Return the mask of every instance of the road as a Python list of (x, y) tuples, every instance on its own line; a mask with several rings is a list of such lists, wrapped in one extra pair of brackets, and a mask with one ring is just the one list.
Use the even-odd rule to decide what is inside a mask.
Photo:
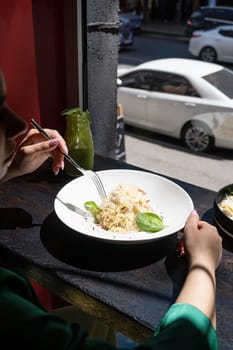
[(167, 37), (159, 37), (152, 35), (144, 35), (140, 35), (135, 37), (134, 45), (130, 48), (124, 50), (120, 52), (119, 57), (119, 63), (123, 64), (136, 65), (149, 60), (161, 58), (178, 57), (189, 58), (191, 57), (188, 51), (187, 46), (187, 40), (183, 40)]
[(177, 178), (215, 191), (227, 184), (233, 183), (233, 156), (228, 151), (219, 151), (212, 154), (196, 154), (192, 153), (176, 143), (176, 141), (168, 141), (160, 136), (157, 135), (152, 138), (135, 133), (135, 131), (129, 131), (127, 127), (125, 138), (126, 160), (130, 163), (159, 173)]
[[(177, 141), (164, 136), (154, 134), (131, 128), (126, 126), (125, 141), (126, 157), (127, 162), (156, 172), (170, 176), (216, 191), (227, 184), (233, 183), (233, 152), (228, 150), (215, 150), (211, 153), (207, 154), (195, 154), (186, 149)], [(187, 42), (168, 38), (157, 38), (154, 36), (140, 36), (136, 37), (134, 48), (130, 50), (124, 51), (119, 54), (119, 67), (136, 65), (148, 60), (165, 57), (190, 57), (187, 48)]]

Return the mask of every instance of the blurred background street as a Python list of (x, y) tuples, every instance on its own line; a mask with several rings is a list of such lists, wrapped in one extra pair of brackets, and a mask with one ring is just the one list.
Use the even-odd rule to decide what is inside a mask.
[[(170, 176), (174, 176), (182, 180), (196, 184), (213, 190), (217, 190), (227, 184), (233, 181), (232, 173), (233, 169), (233, 152), (228, 150), (218, 149), (211, 153), (201, 154), (195, 154), (185, 148), (177, 141), (167, 137), (135, 129), (126, 125), (125, 139), (126, 157), (127, 162), (160, 173)], [(156, 20), (143, 25), (142, 30), (139, 35), (135, 35), (133, 46), (119, 52), (119, 68), (128, 68), (150, 60), (161, 58), (171, 57), (192, 58), (188, 50), (188, 39), (184, 34), (184, 24), (177, 21), (169, 23), (163, 23), (160, 21)], [(230, 69), (233, 69), (233, 65), (229, 64), (222, 64)]]

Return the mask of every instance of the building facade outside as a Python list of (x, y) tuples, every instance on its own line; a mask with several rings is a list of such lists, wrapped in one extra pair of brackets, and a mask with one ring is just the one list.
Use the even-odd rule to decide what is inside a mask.
[(134, 11), (139, 14), (142, 14), (144, 23), (148, 23), (150, 21), (159, 20), (163, 22), (170, 22), (175, 20), (181, 22), (186, 21), (193, 11), (201, 6), (233, 6), (233, 0), (120, 0), (120, 10), (123, 12), (130, 11)]

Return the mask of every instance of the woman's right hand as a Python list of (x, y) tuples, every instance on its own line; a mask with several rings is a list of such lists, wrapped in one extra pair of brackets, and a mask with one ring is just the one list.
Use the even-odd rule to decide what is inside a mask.
[(210, 268), (215, 269), (217, 268), (221, 260), (222, 252), (222, 239), (219, 235), (217, 229), (212, 225), (204, 221), (199, 221), (199, 215), (194, 210), (188, 218), (184, 230), (184, 235), (183, 239), (185, 252), (189, 259), (190, 266), (197, 265), (203, 265)]

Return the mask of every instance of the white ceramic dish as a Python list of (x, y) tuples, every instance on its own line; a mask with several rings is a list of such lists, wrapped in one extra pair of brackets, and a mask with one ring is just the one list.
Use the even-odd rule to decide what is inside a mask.
[[(183, 228), (186, 220), (193, 208), (193, 202), (189, 195), (179, 186), (173, 182), (165, 178), (148, 172), (132, 170), (118, 169), (99, 171), (98, 173), (104, 185), (107, 194), (116, 187), (119, 183), (132, 184), (140, 188), (145, 191), (152, 207), (158, 214), (163, 216), (166, 228), (156, 233), (144, 232), (122, 233), (114, 233), (103, 229), (94, 223), (92, 219), (86, 218), (76, 213), (69, 209), (57, 199), (55, 199), (54, 206), (56, 214), (62, 222), (70, 228), (80, 233), (96, 239), (106, 240), (117, 243), (143, 243), (162, 238), (168, 236), (177, 232)], [(67, 184), (58, 192), (57, 197), (63, 201), (73, 204), (84, 210), (84, 203), (87, 201), (94, 201), (99, 205), (101, 202), (97, 191), (91, 180), (86, 176), (81, 176), (73, 180)]]

